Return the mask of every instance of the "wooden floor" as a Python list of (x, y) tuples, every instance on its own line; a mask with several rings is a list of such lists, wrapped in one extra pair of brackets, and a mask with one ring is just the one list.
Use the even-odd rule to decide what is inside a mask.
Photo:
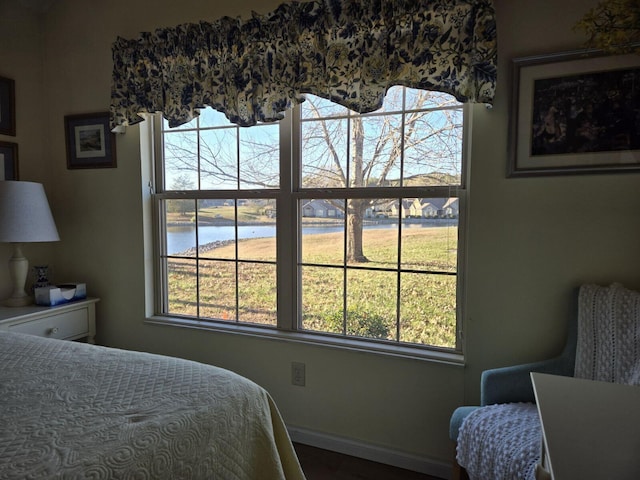
[(435, 477), (370, 461), (295, 443), (294, 446), (307, 480), (440, 480)]

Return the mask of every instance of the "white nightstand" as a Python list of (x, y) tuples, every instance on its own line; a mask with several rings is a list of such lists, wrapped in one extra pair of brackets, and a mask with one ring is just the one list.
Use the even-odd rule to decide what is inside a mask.
[(86, 338), (88, 343), (95, 343), (96, 326), (95, 321), (95, 304), (100, 300), (96, 298), (89, 298), (51, 307), (32, 305), (21, 307), (0, 307), (0, 331), (9, 331), (65, 340), (74, 340)]

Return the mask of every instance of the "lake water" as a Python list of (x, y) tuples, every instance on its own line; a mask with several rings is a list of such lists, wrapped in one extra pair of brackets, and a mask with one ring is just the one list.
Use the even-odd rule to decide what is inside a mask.
[[(167, 250), (169, 255), (183, 252), (194, 247), (196, 242), (195, 227), (191, 226), (167, 227)], [(235, 240), (235, 226), (201, 226), (198, 232), (200, 245), (221, 241)], [(238, 239), (275, 237), (276, 231), (275, 225), (243, 225), (238, 227)], [(342, 232), (344, 225), (334, 225), (332, 226), (303, 226), (302, 235)], [(403, 224), (403, 228), (428, 228), (438, 226), (448, 226), (457, 224), (455, 220), (437, 220), (424, 222)], [(364, 229), (378, 229), (397, 228), (397, 223), (379, 223), (371, 225), (366, 225)]]

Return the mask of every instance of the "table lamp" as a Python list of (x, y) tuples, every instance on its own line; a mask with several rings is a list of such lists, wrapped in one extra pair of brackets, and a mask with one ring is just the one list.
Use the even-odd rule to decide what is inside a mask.
[(16, 307), (30, 304), (34, 300), (25, 292), (25, 286), (28, 270), (28, 261), (22, 253), (22, 243), (58, 241), (59, 237), (43, 186), (38, 183), (22, 181), (0, 181), (0, 242), (13, 243), (13, 254), (9, 261), (9, 272), (13, 288), (13, 294), (3, 303), (7, 306)]

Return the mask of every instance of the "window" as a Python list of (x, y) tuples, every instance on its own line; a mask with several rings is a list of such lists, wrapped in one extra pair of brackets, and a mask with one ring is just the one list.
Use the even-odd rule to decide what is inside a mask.
[(311, 94), (279, 124), (262, 124), (244, 129), (229, 123), (223, 114), (207, 108), (191, 123), (170, 129), (166, 122), (157, 117), (156, 202), (159, 219), (157, 241), (157, 315), (219, 328), (227, 326), (303, 333), (323, 342), (351, 340), (380, 348), (406, 346), (458, 350), (459, 256), (465, 200), (463, 165), (463, 106), (449, 95), (394, 86), (387, 94), (383, 108), (373, 113), (360, 115)]

